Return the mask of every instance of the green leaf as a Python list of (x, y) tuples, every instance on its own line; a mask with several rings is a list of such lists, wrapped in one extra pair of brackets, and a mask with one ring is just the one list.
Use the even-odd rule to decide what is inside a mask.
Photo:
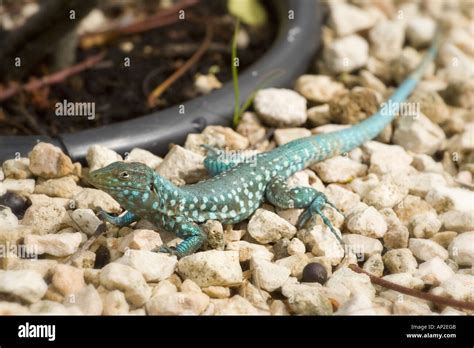
[(267, 13), (265, 9), (262, 5), (259, 0), (228, 0), (228, 9), (229, 13), (233, 15), (239, 19), (244, 23), (253, 26), (260, 26), (266, 24), (267, 20)]

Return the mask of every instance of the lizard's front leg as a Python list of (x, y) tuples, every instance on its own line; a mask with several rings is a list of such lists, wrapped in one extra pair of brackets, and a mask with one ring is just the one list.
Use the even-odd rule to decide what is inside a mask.
[(316, 214), (320, 216), (325, 224), (337, 238), (342, 245), (343, 243), (339, 233), (337, 233), (329, 219), (323, 214), (323, 210), (327, 204), (339, 211), (331, 202), (329, 202), (324, 194), (311, 187), (298, 187), (290, 189), (286, 183), (286, 179), (282, 177), (276, 176), (268, 185), (265, 192), (267, 200), (274, 205), (282, 209), (297, 208), (305, 208), (305, 211), (301, 215), (298, 222), (298, 228), (301, 228), (312, 216)]
[(100, 220), (105, 221), (117, 226), (121, 227), (126, 226), (138, 220), (140, 218), (131, 212), (127, 211), (124, 215), (120, 216), (115, 216), (111, 215), (104, 211), (105, 210), (100, 209), (98, 213), (98, 216)]
[(208, 145), (200, 145), (207, 150), (207, 154), (204, 160), (204, 165), (208, 172), (213, 176), (217, 175), (230, 169), (240, 163), (237, 161), (229, 161), (225, 156), (225, 151)]
[(166, 246), (162, 246), (159, 251), (170, 253), (176, 255), (180, 258), (191, 254), (198, 250), (206, 240), (207, 236), (203, 230), (195, 223), (182, 216), (172, 216), (174, 217), (163, 216), (162, 220), (164, 228), (175, 234), (180, 238), (184, 240), (175, 247), (177, 248), (171, 248)]
[(229, 170), (234, 167), (241, 163), (253, 160), (251, 153), (246, 154), (243, 152), (227, 152), (221, 149), (216, 148), (209, 145), (200, 145), (208, 151), (205, 159), (204, 160), (204, 165), (208, 172), (213, 176)]

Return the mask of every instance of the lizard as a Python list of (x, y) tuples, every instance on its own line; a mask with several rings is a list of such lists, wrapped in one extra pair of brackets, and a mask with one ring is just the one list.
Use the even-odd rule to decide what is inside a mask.
[(338, 131), (310, 136), (294, 140), (270, 151), (257, 154), (255, 160), (251, 163), (244, 158), (227, 161), (221, 159), (222, 151), (208, 147), (208, 154), (204, 161), (204, 165), (213, 176), (197, 183), (178, 187), (143, 163), (114, 162), (103, 168), (90, 172), (87, 179), (93, 186), (106, 192), (119, 202), (126, 212), (118, 217), (100, 210), (99, 217), (104, 221), (120, 226), (126, 226), (142, 218), (154, 223), (175, 234), (183, 240), (175, 247), (161, 246), (158, 251), (173, 254), (180, 258), (198, 251), (207, 238), (200, 224), (208, 220), (217, 220), (224, 224), (235, 224), (250, 217), (265, 199), (275, 206), (284, 209), (295, 208), (304, 209), (297, 223), (297, 228), (302, 228), (312, 216), (318, 215), (342, 245), (341, 234), (334, 227), (323, 211), (328, 206), (337, 210), (336, 206), (321, 192), (311, 187), (288, 187), (286, 181), (289, 176), (315, 163), (349, 151), (376, 137), (396, 116), (400, 104), (406, 100), (421, 79), (427, 67), (435, 58), (440, 40), (438, 32), (418, 66), (408, 76), (388, 99), (395, 107), (387, 112), (379, 111), (356, 125)]

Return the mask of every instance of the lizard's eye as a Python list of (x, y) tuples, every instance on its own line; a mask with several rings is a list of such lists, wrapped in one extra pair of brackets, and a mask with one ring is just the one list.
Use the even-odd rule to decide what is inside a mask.
[(119, 177), (125, 179), (129, 178), (129, 176), (128, 172), (124, 171), (120, 173), (119, 172)]

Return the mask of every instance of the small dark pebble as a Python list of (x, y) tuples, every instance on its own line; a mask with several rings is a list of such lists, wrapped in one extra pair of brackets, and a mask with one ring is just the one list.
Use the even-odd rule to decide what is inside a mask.
[(305, 282), (317, 282), (321, 284), (325, 283), (327, 279), (327, 272), (324, 266), (319, 263), (309, 263), (304, 267), (303, 272), (302, 281)]
[(110, 253), (106, 246), (101, 245), (96, 251), (96, 257), (94, 265), (95, 270), (96, 269), (100, 269), (102, 268), (110, 262)]
[(6, 206), (10, 208), (13, 213), (19, 218), (23, 218), (24, 213), (29, 206), (31, 206), (31, 202), (27, 199), (15, 193), (11, 192), (6, 192), (4, 195), (0, 196), (0, 205)]

